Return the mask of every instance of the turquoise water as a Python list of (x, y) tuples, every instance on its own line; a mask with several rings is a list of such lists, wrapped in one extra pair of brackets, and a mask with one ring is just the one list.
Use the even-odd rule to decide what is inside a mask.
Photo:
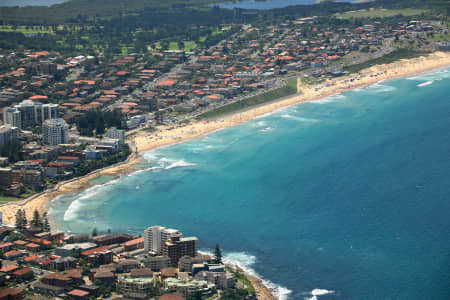
[(197, 235), (200, 240), (200, 248), (207, 250), (220, 243), (226, 254), (227, 260), (238, 264), (264, 279), (282, 299), (450, 299), (450, 200), (450, 69), (410, 78), (379, 83), (370, 87), (291, 107), (242, 125), (217, 132), (190, 142), (146, 153), (144, 157), (148, 160), (144, 170), (87, 190), (77, 195), (67, 195), (51, 203), (50, 214), (54, 222), (62, 229), (78, 232), (90, 232), (94, 226), (102, 230), (141, 232), (148, 226), (156, 224), (180, 229), (186, 235)]

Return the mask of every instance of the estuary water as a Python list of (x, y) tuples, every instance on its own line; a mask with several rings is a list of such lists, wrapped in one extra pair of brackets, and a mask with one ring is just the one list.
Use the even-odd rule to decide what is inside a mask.
[(0, 7), (3, 6), (12, 6), (10, 7), (17, 6), (21, 7), (28, 6), (51, 6), (57, 4), (63, 3), (68, 1), (70, 0), (0, 0)]
[(378, 83), (369, 87), (290, 107), (239, 126), (219, 131), (192, 141), (144, 153), (143, 170), (92, 188), (78, 194), (61, 196), (50, 205), (50, 216), (58, 228), (74, 232), (91, 232), (95, 226), (100, 230), (126, 231), (141, 234), (146, 227), (156, 224), (179, 229), (187, 236), (198, 236), (200, 249), (210, 251), (219, 242), (225, 253), (226, 259), (263, 278), (281, 299), (450, 299), (450, 70), (442, 70), (413, 77)]
[[(289, 6), (302, 5), (306, 5), (315, 4), (319, 3), (319, 0), (268, 0), (264, 1), (248, 0), (238, 1), (238, 2), (218, 4), (217, 6), (223, 8), (232, 9), (236, 8), (245, 9), (250, 9), (265, 10), (277, 8), (281, 8)], [(342, 0), (341, 2), (355, 2), (355, 0)]]

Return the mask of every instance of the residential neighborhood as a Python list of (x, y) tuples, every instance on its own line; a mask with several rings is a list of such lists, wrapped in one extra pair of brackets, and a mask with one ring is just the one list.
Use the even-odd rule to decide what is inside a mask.
[[(42, 220), (37, 212), (27, 226), (1, 227), (0, 232), (3, 241), (0, 245), (1, 264), (0, 269), (0, 299), (167, 299), (201, 299), (205, 296), (215, 299), (221, 293), (245, 295), (244, 299), (256, 299), (249, 282), (237, 280), (242, 276), (230, 267), (223, 264), (220, 248), (217, 244), (214, 256), (198, 253), (198, 239), (194, 237), (185, 237), (180, 231), (159, 226), (153, 226), (146, 229), (141, 237), (124, 233), (81, 234), (66, 234), (62, 232), (44, 231), (49, 229), (46, 219)], [(17, 218), (23, 221), (22, 216)]]
[(419, 43), (422, 51), (444, 48), (443, 44), (435, 42), (431, 37), (449, 33), (447, 28), (434, 21), (412, 20), (366, 24), (341, 25), (338, 19), (332, 21), (317, 17), (306, 17), (268, 26), (242, 25), (239, 31), (208, 49), (196, 49), (192, 51), (170, 50), (145, 54), (131, 53), (108, 61), (102, 56), (81, 55), (74, 57), (67, 57), (57, 52), (25, 50), (21, 52), (13, 51), (0, 55), (0, 61), (4, 67), (1, 75), (0, 105), (3, 112), (3, 124), (0, 128), (1, 165), (0, 188), (6, 196), (23, 197), (53, 186), (59, 181), (86, 174), (93, 170), (125, 160), (133, 149), (133, 145), (126, 142), (125, 137), (143, 129), (152, 131), (160, 124), (181, 126), (208, 111), (261, 94), (291, 86), (289, 93), (299, 92), (296, 78), (300, 78), (301, 85), (345, 74), (347, 67), (381, 56), (407, 43)]

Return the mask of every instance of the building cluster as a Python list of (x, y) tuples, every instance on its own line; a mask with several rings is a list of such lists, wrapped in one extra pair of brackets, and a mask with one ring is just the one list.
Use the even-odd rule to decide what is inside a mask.
[[(102, 138), (72, 136), (69, 130), (69, 126), (62, 118), (53, 118), (44, 120), (40, 127), (42, 134), (35, 134), (31, 131), (23, 130), (7, 125), (0, 127), (0, 144), (6, 145), (16, 142), (22, 143), (19, 155), (25, 160), (9, 161), (8, 157), (0, 157), (0, 190), (12, 195), (19, 196), (25, 189), (40, 190), (53, 184), (57, 181), (68, 179), (80, 173), (88, 165), (92, 162), (106, 161), (119, 155), (125, 146), (125, 131), (114, 127), (108, 128)], [(117, 162), (113, 159), (111, 163)]]
[(39, 294), (57, 299), (91, 299), (95, 297), (109, 297), (113, 291), (116, 296), (107, 299), (175, 299), (180, 300), (194, 295), (207, 296), (215, 295), (218, 291), (237, 288), (237, 279), (225, 266), (211, 257), (197, 253), (198, 239), (194, 237), (184, 237), (180, 231), (159, 226), (154, 226), (144, 230), (144, 238), (122, 233), (109, 233), (90, 237), (86, 234), (74, 235), (67, 235), (62, 232), (43, 232), (35, 228), (23, 231), (23, 235), (16, 232), (14, 228), (0, 227), (0, 234), (4, 242), (0, 243), (0, 251), (2, 258), (0, 265), (0, 285), (10, 287), (0, 289), (0, 299), (23, 299), (25, 295)]
[[(266, 26), (242, 25), (241, 30), (208, 49), (197, 49), (192, 52), (177, 50), (168, 50), (160, 53), (142, 54), (133, 53), (107, 61), (102, 55), (90, 56), (65, 57), (55, 52), (33, 52), (26, 50), (20, 57), (15, 51), (0, 57), (0, 62), (10, 66), (10, 70), (0, 75), (0, 81), (10, 84), (0, 90), (0, 107), (9, 107), (4, 113), (4, 123), (20, 129), (42, 123), (46, 120), (59, 116), (71, 125), (77, 118), (95, 110), (119, 111), (125, 118), (128, 129), (134, 129), (153, 120), (165, 123), (177, 122), (181, 115), (193, 115), (214, 107), (282, 86), (284, 81), (278, 79), (304, 72), (320, 76), (328, 73), (334, 66), (338, 69), (353, 62), (355, 56), (366, 56), (370, 60), (370, 54), (384, 46), (388, 48), (386, 40), (412, 38), (418, 34), (429, 34), (442, 31), (437, 25), (419, 21), (385, 22), (373, 22), (369, 24), (357, 24), (341, 22), (334, 24), (321, 18), (312, 17), (282, 22), (275, 25)], [(18, 104), (21, 100), (36, 100), (47, 104), (25, 101)], [(153, 114), (161, 110), (164, 114)], [(335, 72), (330, 75), (342, 73)]]

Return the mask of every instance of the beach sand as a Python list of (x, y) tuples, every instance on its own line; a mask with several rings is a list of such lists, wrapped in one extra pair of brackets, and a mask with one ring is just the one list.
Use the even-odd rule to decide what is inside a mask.
[(46, 211), (48, 203), (59, 195), (67, 193), (75, 193), (85, 189), (93, 185), (89, 181), (102, 175), (109, 175), (118, 176), (126, 173), (130, 173), (136, 170), (135, 166), (138, 161), (138, 155), (133, 152), (126, 161), (115, 165), (100, 169), (81, 177), (58, 183), (54, 188), (34, 195), (26, 199), (2, 206), (0, 209), (3, 215), (3, 224), (14, 224), (15, 220), (15, 214), (18, 209), (24, 209), (28, 219), (31, 219), (34, 211), (37, 210), (42, 213)]
[(261, 116), (291, 105), (303, 102), (316, 100), (349, 90), (365, 87), (380, 81), (401, 77), (415, 75), (433, 69), (450, 65), (450, 53), (436, 52), (427, 56), (422, 56), (417, 58), (401, 60), (387, 65), (378, 65), (364, 70), (357, 74), (353, 74), (332, 79), (317, 85), (307, 85), (297, 84), (300, 90), (298, 94), (265, 104), (254, 107), (219, 118), (195, 122), (182, 127), (163, 126), (159, 127), (157, 131), (152, 133), (146, 132), (141, 132), (137, 134), (134, 140), (136, 146), (139, 152), (186, 141), (214, 131), (246, 122), (256, 117)]
[[(23, 200), (4, 205), (0, 209), (3, 214), (3, 222), (7, 224), (14, 224), (14, 216), (18, 208), (25, 210), (30, 220), (35, 209), (41, 212), (45, 211), (49, 202), (56, 197), (65, 193), (76, 193), (93, 185), (89, 181), (101, 175), (118, 175), (137, 171), (136, 164), (139, 160), (138, 153), (144, 151), (186, 141), (225, 128), (243, 123), (255, 118), (298, 103), (316, 100), (353, 89), (366, 87), (381, 81), (419, 74), (437, 68), (450, 66), (450, 53), (436, 52), (429, 55), (423, 56), (417, 58), (401, 60), (387, 65), (378, 65), (364, 70), (358, 73), (332, 79), (317, 85), (308, 85), (298, 84), (299, 92), (295, 95), (254, 107), (212, 120), (197, 121), (187, 125), (175, 127), (161, 126), (154, 132), (142, 131), (131, 137), (131, 141), (136, 147), (137, 153), (132, 154), (125, 162), (96, 171), (85, 176), (60, 183), (52, 189)], [(240, 270), (253, 283), (259, 299), (269, 300), (276, 299), (260, 279), (247, 274)]]

